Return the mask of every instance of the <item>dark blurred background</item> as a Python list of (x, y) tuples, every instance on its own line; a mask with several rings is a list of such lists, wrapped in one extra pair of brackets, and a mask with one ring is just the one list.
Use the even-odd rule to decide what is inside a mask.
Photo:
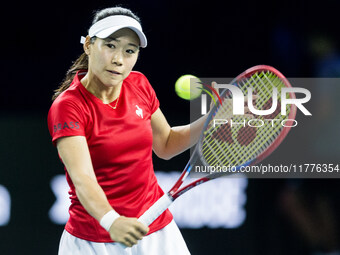
[[(187, 124), (189, 120), (189, 102), (181, 99), (174, 93), (174, 83), (181, 74), (192, 74), (201, 77), (234, 77), (249, 67), (259, 64), (266, 64), (276, 67), (287, 77), (340, 77), (339, 32), (339, 2), (334, 0), (314, 1), (293, 0), (279, 1), (222, 1), (212, 0), (204, 2), (190, 0), (184, 1), (173, 0), (113, 1), (43, 1), (7, 2), (1, 6), (1, 71), (2, 83), (0, 91), (0, 186), (11, 195), (10, 221), (0, 226), (0, 254), (56, 254), (63, 226), (52, 223), (47, 214), (56, 199), (50, 187), (51, 177), (64, 172), (56, 151), (51, 144), (46, 122), (53, 92), (74, 60), (82, 53), (81, 35), (85, 36), (92, 20), (94, 10), (119, 4), (130, 9), (140, 16), (149, 43), (147, 48), (142, 50), (135, 69), (144, 73), (153, 85), (161, 104), (161, 108), (171, 125)], [(246, 221), (236, 229), (217, 228), (182, 229), (183, 235), (192, 254), (312, 254), (338, 251), (339, 245), (338, 179), (289, 180), (285, 179), (249, 179), (247, 188)], [(311, 163), (339, 163), (339, 133), (339, 118), (336, 111), (340, 107), (336, 95), (340, 92), (338, 87), (308, 87), (312, 92), (312, 99), (308, 106), (314, 117), (307, 118), (298, 113), (299, 126), (294, 129), (279, 149), (266, 162), (277, 163), (288, 162)], [(155, 169), (164, 171), (181, 170), (189, 158), (188, 152), (169, 161), (155, 160)], [(320, 145), (317, 140), (322, 135), (331, 142)], [(316, 125), (323, 119), (331, 129), (324, 130), (322, 125)], [(0, 211), (5, 209), (0, 202)]]

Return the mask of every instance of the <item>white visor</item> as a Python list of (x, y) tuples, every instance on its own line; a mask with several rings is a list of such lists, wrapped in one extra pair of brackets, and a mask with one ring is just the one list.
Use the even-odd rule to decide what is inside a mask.
[[(112, 34), (120, 29), (125, 28), (129, 28), (135, 32), (138, 36), (140, 40), (140, 47), (145, 48), (147, 45), (147, 40), (145, 35), (142, 30), (140, 23), (136, 20), (128, 16), (122, 15), (113, 15), (115, 16), (110, 16), (101, 20), (97, 22), (91, 26), (88, 33), (90, 37), (96, 36), (97, 37), (102, 39), (106, 38)], [(84, 37), (81, 38), (81, 43), (84, 43)]]

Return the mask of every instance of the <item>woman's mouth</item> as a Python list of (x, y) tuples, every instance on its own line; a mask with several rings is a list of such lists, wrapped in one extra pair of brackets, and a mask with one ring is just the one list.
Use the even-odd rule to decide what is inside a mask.
[(121, 73), (118, 72), (113, 70), (106, 70), (112, 74), (116, 75), (120, 75)]

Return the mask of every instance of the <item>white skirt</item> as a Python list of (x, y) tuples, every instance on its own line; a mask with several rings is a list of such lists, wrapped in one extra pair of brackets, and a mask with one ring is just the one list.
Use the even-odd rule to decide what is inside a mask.
[(147, 236), (146, 236), (131, 248), (125, 248), (117, 243), (105, 243), (93, 242), (78, 238), (72, 235), (65, 230), (62, 235), (60, 242), (58, 255), (130, 255), (180, 255), (191, 255), (180, 232), (175, 222), (172, 220), (166, 227)]

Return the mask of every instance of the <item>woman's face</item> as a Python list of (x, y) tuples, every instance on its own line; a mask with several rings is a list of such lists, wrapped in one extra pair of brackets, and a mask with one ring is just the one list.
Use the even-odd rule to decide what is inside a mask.
[(93, 75), (93, 79), (107, 87), (110, 87), (122, 84), (123, 80), (130, 74), (137, 60), (139, 52), (139, 38), (135, 32), (127, 28), (120, 29), (105, 39), (97, 38), (93, 44), (89, 44), (87, 52), (89, 59), (89, 71)]

